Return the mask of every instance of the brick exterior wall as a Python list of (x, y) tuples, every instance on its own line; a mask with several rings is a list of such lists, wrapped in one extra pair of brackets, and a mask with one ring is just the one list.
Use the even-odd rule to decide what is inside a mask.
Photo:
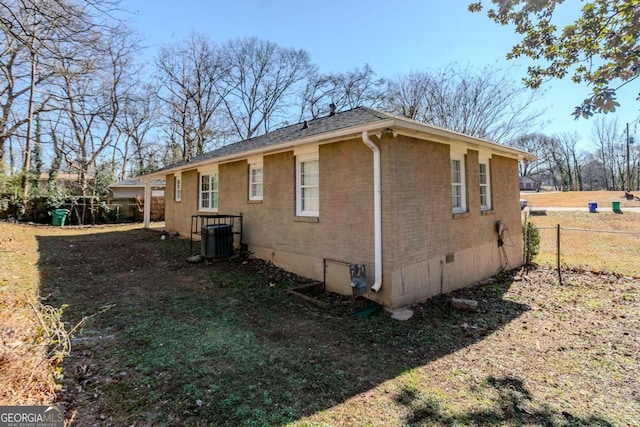
[[(379, 143), (382, 157), (383, 283), (381, 291), (367, 296), (389, 306), (401, 306), (425, 299), (433, 295), (466, 286), (493, 275), (506, 263), (505, 254), (511, 268), (519, 266), (522, 260), (517, 160), (494, 155), (490, 162), (492, 210), (481, 213), (478, 174), (478, 152), (468, 148), (465, 161), (468, 213), (453, 215), (451, 209), (450, 160), (449, 145), (402, 136), (385, 135)], [(263, 156), (263, 201), (248, 201), (248, 163), (244, 160), (219, 165), (219, 214), (243, 214), (243, 240), (257, 257), (268, 260), (285, 269), (309, 278), (323, 280), (327, 265), (329, 290), (345, 294), (351, 293), (348, 281), (348, 263), (366, 264), (367, 282), (371, 286), (374, 276), (373, 194), (372, 151), (357, 138), (319, 146), (320, 188), (320, 218), (295, 217), (295, 159), (293, 151)], [(198, 214), (198, 172), (194, 170), (182, 173), (182, 201), (174, 202), (174, 175), (166, 176), (166, 228), (189, 237), (191, 216)], [(510, 231), (503, 251), (497, 246), (496, 220), (502, 220)]]
[[(454, 215), (451, 208), (450, 153), (448, 145), (399, 136), (396, 141), (383, 141), (383, 208), (384, 284), (381, 302), (394, 306), (401, 306), (425, 299), (431, 296), (470, 285), (494, 275), (503, 267), (514, 268), (521, 265), (522, 254), (517, 164), (516, 160), (494, 155), (490, 162), (490, 174), (492, 209), (484, 212), (480, 209), (478, 151), (468, 149), (465, 158), (467, 213)], [(502, 250), (497, 244), (496, 223), (500, 219), (510, 230)]]

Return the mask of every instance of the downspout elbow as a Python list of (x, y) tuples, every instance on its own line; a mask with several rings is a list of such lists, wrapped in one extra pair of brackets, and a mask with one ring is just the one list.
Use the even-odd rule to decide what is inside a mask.
[(370, 140), (368, 131), (362, 131), (362, 142), (373, 151), (373, 169), (374, 191), (374, 265), (375, 276), (374, 283), (371, 288), (372, 291), (377, 292), (381, 289), (382, 285), (382, 217), (381, 212), (382, 208), (381, 201), (381, 159), (380, 148)]

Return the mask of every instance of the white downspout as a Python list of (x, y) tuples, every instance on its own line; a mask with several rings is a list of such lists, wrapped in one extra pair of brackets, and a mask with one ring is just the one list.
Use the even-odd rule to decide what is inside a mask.
[(381, 156), (379, 147), (370, 140), (368, 131), (362, 131), (362, 137), (363, 143), (373, 151), (374, 210), (374, 259), (375, 281), (371, 288), (371, 291), (378, 292), (382, 285), (382, 219), (381, 212), (382, 208), (381, 201)]
[(147, 178), (145, 181), (144, 199), (143, 208), (143, 214), (144, 228), (150, 228), (150, 216), (152, 199), (151, 196), (151, 179)]

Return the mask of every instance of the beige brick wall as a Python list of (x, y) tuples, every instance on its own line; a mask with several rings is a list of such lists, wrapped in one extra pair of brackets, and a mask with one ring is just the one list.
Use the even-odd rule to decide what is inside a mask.
[[(425, 299), (436, 294), (472, 284), (494, 274), (506, 260), (498, 245), (494, 222), (501, 220), (508, 226), (510, 236), (504, 247), (511, 267), (519, 266), (521, 259), (521, 239), (517, 161), (494, 155), (490, 163), (493, 211), (480, 212), (477, 151), (467, 150), (466, 167), (468, 213), (454, 216), (451, 211), (450, 162), (449, 145), (401, 136), (385, 135), (380, 143), (382, 158), (383, 254), (383, 286), (380, 292), (368, 296), (389, 306), (401, 306)], [(330, 268), (338, 273), (328, 275), (339, 279), (326, 283), (329, 290), (349, 294), (351, 289), (344, 279), (344, 263), (366, 264), (368, 285), (372, 285), (374, 276), (373, 197), (372, 153), (358, 137), (350, 140), (319, 146), (320, 170), (320, 214), (318, 220), (295, 216), (295, 158), (292, 151), (264, 156), (264, 196), (261, 202), (248, 201), (248, 163), (244, 160), (219, 165), (220, 186), (219, 213), (243, 215), (243, 240), (254, 254), (292, 272), (318, 280), (324, 277), (324, 259), (332, 260)], [(188, 237), (191, 215), (197, 214), (198, 175), (196, 170), (182, 173), (183, 189), (181, 202), (173, 201), (173, 175), (167, 177), (166, 227)]]
[[(396, 143), (385, 144), (386, 161), (383, 167), (387, 189), (383, 188), (385, 214), (384, 219), (385, 287), (392, 287), (391, 305), (401, 306), (425, 299), (436, 294), (467, 286), (492, 276), (503, 266), (514, 268), (521, 264), (521, 246), (520, 213), (518, 203), (517, 160), (493, 156), (490, 167), (492, 211), (482, 212), (480, 206), (478, 167), (479, 152), (469, 149), (465, 157), (467, 213), (453, 215), (451, 209), (450, 166), (449, 145), (422, 141), (400, 136)], [(503, 221), (509, 229), (510, 238), (505, 240), (504, 253), (498, 245), (495, 223), (499, 220)]]
[[(372, 153), (359, 139), (319, 146), (320, 170), (320, 215), (318, 219), (298, 218), (295, 214), (295, 158), (292, 151), (264, 156), (263, 202), (248, 201), (248, 165), (245, 160), (219, 165), (219, 214), (243, 214), (243, 241), (256, 256), (273, 262), (281, 267), (298, 274), (318, 280), (324, 279), (324, 259), (366, 264), (369, 272), (373, 278), (373, 189)], [(166, 210), (167, 216), (166, 227), (188, 237), (191, 215), (197, 214), (197, 171), (182, 173), (183, 187), (182, 202), (168, 200)], [(326, 284), (330, 290), (347, 294), (351, 292), (348, 281)], [(167, 176), (167, 194), (173, 194), (173, 176)]]
[(185, 171), (181, 173), (182, 185), (182, 190), (181, 201), (175, 202), (174, 181), (174, 175), (169, 173), (166, 177), (165, 222), (165, 228), (170, 231), (177, 231), (181, 236), (189, 238), (190, 234), (191, 215), (197, 215), (198, 197), (198, 174), (196, 170)]

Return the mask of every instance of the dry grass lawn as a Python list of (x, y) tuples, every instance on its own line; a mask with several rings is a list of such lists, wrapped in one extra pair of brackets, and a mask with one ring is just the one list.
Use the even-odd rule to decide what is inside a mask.
[(565, 267), (581, 269), (589, 271), (610, 272), (629, 275), (635, 277), (640, 277), (640, 261), (638, 255), (640, 251), (640, 212), (626, 212), (622, 214), (607, 212), (590, 213), (586, 211), (548, 211), (543, 215), (530, 216), (529, 220), (540, 230), (540, 252), (534, 261), (541, 264), (557, 265), (557, 225), (561, 225), (560, 236), (560, 243), (561, 265)]
[[(455, 292), (455, 296), (479, 301), (477, 312), (453, 311), (444, 295), (414, 306), (414, 316), (406, 322), (395, 321), (383, 310), (363, 319), (353, 317), (351, 304), (322, 309), (285, 292), (300, 280), (256, 260), (193, 265), (185, 262), (189, 243), (180, 239), (160, 239), (158, 232), (120, 227), (87, 229), (19, 226), (0, 222), (2, 290), (39, 295), (54, 307), (65, 307), (64, 319), (70, 327), (86, 316), (96, 314), (73, 339), (72, 353), (64, 361), (57, 402), (64, 404), (70, 425), (157, 426), (227, 425), (232, 426), (455, 426), (481, 425), (636, 426), (640, 416), (638, 379), (640, 375), (640, 291), (637, 280), (624, 276), (568, 272), (563, 287), (557, 284), (555, 271), (542, 269), (498, 277), (495, 282)], [(11, 322), (12, 307), (2, 306), (1, 342), (10, 342)], [(15, 359), (1, 358), (5, 373), (18, 366)], [(53, 398), (48, 390), (43, 390), (41, 403)], [(22, 401), (11, 399), (16, 404), (28, 404), (28, 395)]]
[[(550, 192), (542, 191), (538, 193), (532, 192), (521, 192), (521, 198), (525, 199), (530, 207), (579, 207), (587, 209), (589, 201), (593, 201), (597, 202), (599, 208), (611, 207), (613, 201), (618, 201), (622, 210), (626, 207), (640, 207), (640, 201), (636, 200), (626, 200), (623, 191), (588, 191)], [(634, 192), (634, 196), (640, 196), (640, 192)]]

